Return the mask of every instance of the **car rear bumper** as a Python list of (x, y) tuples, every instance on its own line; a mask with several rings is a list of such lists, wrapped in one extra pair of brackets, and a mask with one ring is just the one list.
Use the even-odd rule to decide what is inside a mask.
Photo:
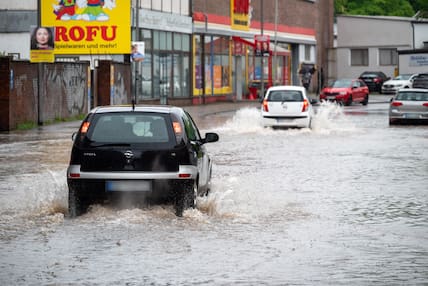
[(97, 172), (82, 172), (80, 165), (70, 165), (67, 170), (67, 178), (75, 180), (86, 179), (122, 180), (154, 180), (177, 179), (185, 178), (188, 179), (195, 179), (197, 175), (197, 167), (192, 165), (179, 165), (179, 172), (152, 172), (126, 171), (104, 172), (99, 171)]
[(390, 111), (389, 116), (389, 121), (392, 123), (409, 123), (413, 122), (415, 123), (428, 124), (428, 112), (406, 112)]
[(265, 115), (262, 119), (262, 123), (264, 127), (289, 127), (306, 128), (310, 127), (310, 123), (311, 119), (310, 116), (306, 116), (284, 117), (265, 117)]

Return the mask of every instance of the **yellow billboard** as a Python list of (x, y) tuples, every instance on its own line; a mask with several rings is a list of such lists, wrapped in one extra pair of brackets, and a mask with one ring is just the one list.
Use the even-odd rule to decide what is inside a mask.
[(127, 0), (41, 0), (41, 22), (42, 26), (55, 27), (55, 54), (130, 54), (131, 30), (130, 5), (131, 1)]

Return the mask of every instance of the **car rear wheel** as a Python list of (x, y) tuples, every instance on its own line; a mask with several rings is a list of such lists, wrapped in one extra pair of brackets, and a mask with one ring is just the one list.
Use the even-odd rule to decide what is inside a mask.
[(68, 213), (71, 218), (79, 216), (85, 213), (90, 205), (89, 201), (81, 196), (79, 196), (78, 191), (73, 188), (70, 188), (69, 190), (68, 209)]
[(183, 216), (183, 213), (185, 209), (190, 208), (195, 208), (196, 206), (196, 200), (198, 192), (198, 188), (197, 184), (195, 180), (192, 180), (192, 181), (184, 183), (181, 187), (176, 189), (175, 194), (174, 203), (174, 207), (176, 216), (181, 217)]
[(369, 96), (367, 94), (362, 102), (362, 105), (367, 105), (369, 100)]
[(347, 98), (349, 99), (345, 102), (345, 106), (350, 106), (352, 104), (353, 98), (352, 100), (352, 95), (351, 95)]

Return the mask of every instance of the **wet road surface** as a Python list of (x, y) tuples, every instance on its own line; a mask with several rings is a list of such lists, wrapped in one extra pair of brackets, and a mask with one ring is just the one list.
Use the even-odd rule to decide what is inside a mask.
[(186, 211), (183, 218), (174, 217), (171, 206), (149, 206), (144, 208), (116, 209), (106, 206), (94, 206), (89, 213), (76, 219), (66, 218), (67, 192), (65, 173), (71, 145), (71, 135), (80, 123), (74, 122), (42, 127), (36, 130), (0, 134), (0, 285), (428, 285), (428, 169), (428, 126), (388, 126), (386, 102), (366, 106), (354, 105), (346, 108), (326, 103), (317, 107), (312, 129), (271, 130), (260, 127), (260, 113), (256, 104), (241, 104), (237, 110), (211, 106), (210, 110), (193, 107), (188, 109), (203, 132), (214, 131), (219, 133), (221, 141), (207, 145), (214, 161), (212, 193), (198, 200), (198, 209)]

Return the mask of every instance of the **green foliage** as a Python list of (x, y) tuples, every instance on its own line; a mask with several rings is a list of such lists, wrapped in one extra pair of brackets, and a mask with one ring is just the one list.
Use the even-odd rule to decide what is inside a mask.
[(394, 16), (411, 17), (419, 10), (424, 9), (428, 11), (428, 6), (428, 1), (426, 0), (335, 0), (335, 13), (338, 14), (359, 15), (382, 16)]

